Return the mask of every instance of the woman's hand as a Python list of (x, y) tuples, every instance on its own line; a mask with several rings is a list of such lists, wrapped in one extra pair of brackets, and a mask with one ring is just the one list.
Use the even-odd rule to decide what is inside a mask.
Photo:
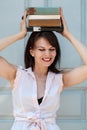
[(62, 19), (62, 23), (64, 28), (63, 32), (61, 33), (64, 37), (68, 38), (67, 37), (69, 33), (69, 31), (64, 17), (62, 8), (60, 8), (60, 14)]
[(25, 37), (27, 33), (26, 25), (26, 21), (27, 11), (25, 11), (24, 14), (24, 16), (21, 22), (20, 27), (21, 35), (21, 39)]

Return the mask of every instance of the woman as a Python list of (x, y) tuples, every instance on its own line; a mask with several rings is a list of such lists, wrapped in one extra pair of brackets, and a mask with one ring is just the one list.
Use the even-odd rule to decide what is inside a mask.
[[(32, 33), (28, 41), (25, 51), (25, 62), (26, 70), (22, 67), (18, 67), (14, 65), (7, 62), (4, 58), (0, 57), (0, 75), (10, 81), (12, 87), (13, 105), (13, 109), (15, 121), (12, 127), (12, 130), (60, 130), (60, 129), (56, 124), (56, 113), (59, 107), (60, 95), (61, 91), (66, 88), (77, 84), (87, 79), (87, 51), (86, 47), (71, 34), (68, 29), (63, 15), (62, 10), (61, 11), (61, 15), (63, 23), (64, 29), (63, 33), (61, 34), (67, 39), (68, 39), (75, 48), (81, 57), (83, 61), (84, 65), (78, 67), (70, 71), (65, 73), (61, 73), (60, 71), (56, 69), (56, 63), (60, 61), (60, 58), (61, 54), (59, 44), (55, 35), (51, 32), (36, 32)], [(2, 50), (8, 46), (9, 45), (25, 37), (27, 33), (26, 30), (26, 13), (25, 11), (24, 18), (21, 24), (21, 30), (19, 33), (9, 37), (0, 40), (0, 50)]]

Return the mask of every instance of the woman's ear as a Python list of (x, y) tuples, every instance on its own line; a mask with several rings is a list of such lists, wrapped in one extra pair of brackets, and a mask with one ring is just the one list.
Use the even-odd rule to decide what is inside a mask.
[(30, 53), (32, 57), (34, 57), (34, 53), (33, 49), (30, 49)]

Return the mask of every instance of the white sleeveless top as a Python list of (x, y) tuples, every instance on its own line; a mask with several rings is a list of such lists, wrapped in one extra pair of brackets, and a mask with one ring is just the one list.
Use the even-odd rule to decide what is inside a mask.
[(56, 123), (56, 113), (59, 108), (60, 104), (60, 92), (61, 94), (63, 84), (62, 79), (62, 74), (56, 74), (52, 72), (48, 72), (46, 83), (46, 86), (44, 96), (42, 101), (40, 105), (38, 104), (37, 95), (37, 86), (35, 76), (31, 68), (25, 69), (21, 68), (23, 67), (18, 67), (16, 77), (14, 83), (14, 89), (12, 90), (13, 106), (13, 113), (15, 120), (14, 122), (11, 130), (60, 130)]

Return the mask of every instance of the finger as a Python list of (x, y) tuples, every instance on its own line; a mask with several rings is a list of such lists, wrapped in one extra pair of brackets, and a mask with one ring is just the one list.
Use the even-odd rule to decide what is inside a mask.
[(27, 11), (25, 11), (24, 14), (23, 20), (26, 21)]
[(60, 16), (63, 22), (64, 20), (63, 11), (61, 7), (60, 8), (59, 12), (60, 10)]
[(60, 6), (60, 14), (62, 18), (63, 16), (63, 10)]
[(64, 24), (65, 21), (63, 13), (63, 9), (61, 7), (60, 9), (60, 15), (63, 22)]
[(35, 13), (36, 12), (35, 8), (32, 7), (27, 9), (27, 14), (30, 15)]
[(59, 7), (58, 12), (60, 15), (61, 11), (61, 7)]

